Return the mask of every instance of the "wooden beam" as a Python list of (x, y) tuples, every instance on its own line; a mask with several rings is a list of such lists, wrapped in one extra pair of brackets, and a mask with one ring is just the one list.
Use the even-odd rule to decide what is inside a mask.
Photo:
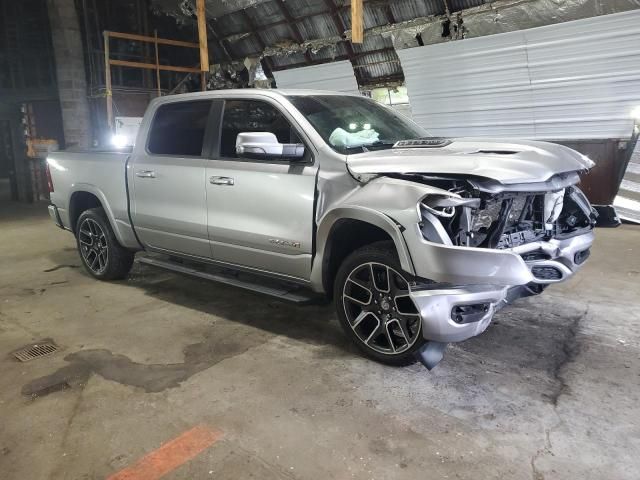
[[(106, 39), (108, 37), (115, 38), (125, 39), (150, 43), (156, 43), (156, 38), (148, 36), (118, 32), (108, 31), (104, 31), (105, 37)], [(169, 39), (157, 38), (157, 43), (159, 44), (191, 48), (200, 48), (200, 45), (197, 43)]]
[(116, 66), (136, 68), (151, 69), (155, 70), (156, 68), (163, 71), (169, 71), (191, 73), (201, 73), (201, 68), (186, 67), (165, 65), (159, 65), (147, 63), (129, 61), (117, 60), (111, 59), (108, 63), (112, 66)]
[(158, 44), (157, 30), (158, 29), (154, 30), (155, 46), (155, 57), (156, 71), (156, 75), (157, 91), (158, 97), (162, 96), (161, 85), (160, 71), (159, 66), (160, 66)]
[(352, 37), (352, 43), (363, 43), (364, 37), (364, 23), (363, 0), (351, 0), (351, 15)]
[(209, 72), (209, 60), (208, 51), (207, 34), (206, 17), (205, 0), (197, 0), (197, 11), (198, 33), (199, 38), (200, 60), (201, 72)]
[(107, 125), (110, 130), (113, 128), (113, 107), (111, 73), (110, 64), (111, 66), (109, 39), (109, 32), (106, 31), (103, 33), (104, 37), (104, 48), (105, 70), (105, 90), (107, 117)]

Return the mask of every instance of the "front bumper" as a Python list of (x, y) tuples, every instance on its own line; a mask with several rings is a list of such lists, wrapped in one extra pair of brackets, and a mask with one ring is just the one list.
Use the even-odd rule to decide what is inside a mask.
[[(508, 287), (496, 287), (468, 286), (447, 289), (412, 291), (410, 295), (419, 311), (421, 316), (423, 337), (428, 340), (446, 343), (451, 342), (459, 342), (480, 334), (487, 328), (495, 312), (500, 308), (507, 295)], [(481, 313), (480, 317), (475, 321), (467, 323), (459, 323), (454, 317), (456, 307), (478, 306)]]
[[(517, 298), (538, 293), (541, 286), (566, 280), (575, 274), (585, 261), (593, 241), (593, 231), (581, 235), (561, 240), (555, 239), (548, 241), (531, 243), (497, 253), (501, 259), (507, 251), (520, 262), (511, 262), (520, 269), (514, 277), (513, 272), (502, 273), (498, 271), (502, 263), (488, 264), (474, 267), (490, 269), (495, 274), (486, 276), (486, 284), (461, 285), (443, 288), (411, 290), (410, 295), (421, 315), (423, 337), (428, 340), (439, 342), (458, 342), (480, 334), (488, 327), (495, 312)], [(491, 280), (510, 276), (524, 280), (517, 283), (505, 285), (496, 285)], [(456, 267), (468, 270), (469, 266), (464, 267), (456, 260)], [(458, 247), (449, 247), (458, 252), (465, 249)], [(449, 275), (454, 279), (456, 272), (455, 268)], [(460, 278), (467, 278), (466, 272), (462, 272)], [(535, 259), (526, 261), (522, 256)], [(486, 250), (487, 256), (493, 252)], [(526, 272), (519, 271), (525, 267)]]
[[(546, 258), (524, 262), (532, 273), (532, 283), (544, 284), (557, 283), (565, 280), (573, 276), (586, 260), (594, 239), (593, 230), (587, 233), (562, 240), (554, 239), (529, 243), (510, 249), (513, 253), (525, 256), (532, 253), (539, 254)], [(547, 268), (556, 269), (555, 278), (550, 278), (544, 275), (540, 276), (537, 272)]]

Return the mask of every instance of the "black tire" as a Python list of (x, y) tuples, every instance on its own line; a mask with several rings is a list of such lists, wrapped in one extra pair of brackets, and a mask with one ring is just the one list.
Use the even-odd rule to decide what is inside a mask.
[(99, 280), (116, 280), (125, 278), (131, 269), (134, 258), (134, 253), (126, 249), (119, 244), (102, 207), (85, 210), (78, 218), (75, 231), (78, 251), (83, 264), (88, 273)]
[[(402, 281), (406, 282), (406, 290), (412, 280), (411, 276), (402, 270), (393, 242), (375, 242), (353, 252), (344, 260), (337, 273), (334, 285), (334, 302), (340, 323), (347, 335), (365, 355), (379, 362), (394, 366), (406, 366), (416, 362), (416, 351), (426, 342), (422, 336), (422, 325), (415, 306), (409, 297), (405, 295)], [(385, 274), (387, 279), (388, 294), (383, 292)], [(384, 329), (375, 338), (371, 338), (379, 328)], [(369, 271), (370, 280), (367, 280), (367, 267)], [(369, 298), (368, 305), (362, 304)]]

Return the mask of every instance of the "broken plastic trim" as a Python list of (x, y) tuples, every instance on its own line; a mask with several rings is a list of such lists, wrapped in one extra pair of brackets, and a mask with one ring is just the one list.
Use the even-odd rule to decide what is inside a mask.
[(622, 223), (615, 209), (612, 205), (593, 205), (593, 209), (597, 212), (597, 216), (595, 220), (597, 228), (615, 228), (619, 227)]
[(436, 342), (434, 341), (428, 341), (418, 350), (417, 355), (419, 361), (429, 370), (431, 370), (440, 363), (443, 357), (444, 351), (449, 343)]

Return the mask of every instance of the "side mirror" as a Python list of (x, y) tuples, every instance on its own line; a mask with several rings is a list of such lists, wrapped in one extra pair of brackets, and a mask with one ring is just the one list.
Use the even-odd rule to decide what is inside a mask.
[(305, 148), (303, 144), (283, 144), (279, 143), (275, 134), (268, 132), (244, 132), (238, 134), (236, 140), (236, 152), (239, 157), (261, 160), (271, 160), (300, 159), (304, 156)]

